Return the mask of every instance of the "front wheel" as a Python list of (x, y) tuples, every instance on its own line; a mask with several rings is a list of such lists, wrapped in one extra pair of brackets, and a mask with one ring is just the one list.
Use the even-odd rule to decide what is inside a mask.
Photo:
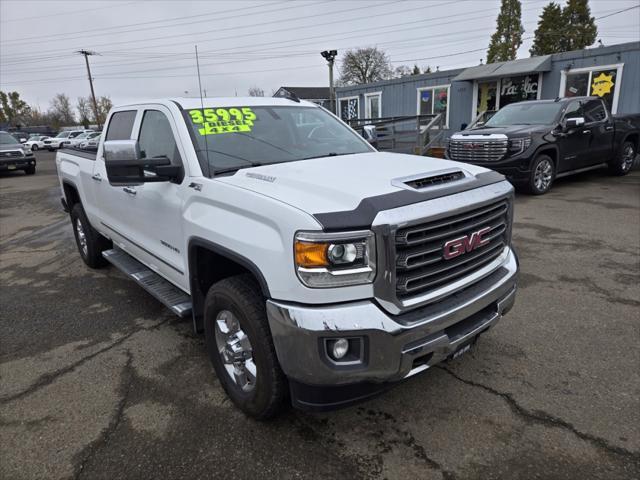
[(31, 165), (33, 166), (30, 166), (25, 169), (25, 173), (28, 175), (33, 175), (36, 173), (36, 169), (35, 165)]
[(622, 176), (628, 174), (631, 170), (637, 153), (636, 148), (634, 143), (630, 141), (624, 141), (618, 153), (609, 165), (609, 170), (613, 175)]
[(547, 193), (550, 189), (555, 177), (555, 165), (552, 159), (548, 155), (542, 154), (536, 157), (533, 163), (527, 187), (529, 192), (534, 195), (541, 195)]
[(205, 300), (204, 322), (206, 343), (209, 356), (219, 380), (226, 393), (236, 406), (248, 415), (258, 419), (265, 419), (275, 416), (282, 406), (287, 394), (287, 382), (278, 362), (266, 315), (264, 298), (256, 281), (249, 275), (240, 275), (221, 280), (210, 288)]

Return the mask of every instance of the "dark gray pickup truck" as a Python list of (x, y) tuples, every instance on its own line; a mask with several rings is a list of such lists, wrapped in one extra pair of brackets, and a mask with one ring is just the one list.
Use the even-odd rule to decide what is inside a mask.
[(21, 144), (15, 137), (6, 132), (0, 132), (0, 172), (15, 170), (24, 170), (26, 174), (35, 174), (36, 170), (36, 160), (34, 155), (30, 148)]
[(625, 175), (631, 170), (638, 148), (640, 136), (640, 114), (622, 115), (612, 115), (600, 97), (573, 97), (553, 100), (528, 101), (511, 104), (501, 109), (484, 124), (477, 124), (452, 136), (447, 147), (447, 158), (458, 161), (483, 166), (501, 173), (517, 186), (522, 186), (535, 195), (548, 192), (555, 178), (587, 170), (608, 166), (614, 175)]

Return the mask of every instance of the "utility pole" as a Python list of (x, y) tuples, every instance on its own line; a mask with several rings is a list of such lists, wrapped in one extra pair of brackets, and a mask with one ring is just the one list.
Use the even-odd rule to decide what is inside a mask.
[(321, 52), (322, 57), (326, 59), (328, 63), (329, 71), (330, 98), (330, 109), (333, 113), (337, 114), (336, 110), (335, 99), (335, 94), (333, 74), (333, 70), (335, 58), (337, 55), (337, 50), (329, 50)]
[(94, 112), (94, 116), (99, 129), (101, 129), (101, 124), (100, 120), (98, 116), (98, 108), (95, 94), (92, 79), (88, 57), (92, 55), (97, 55), (97, 53), (93, 51), (83, 50), (85, 49), (75, 52), (84, 56), (85, 60), (90, 87), (91, 93)]

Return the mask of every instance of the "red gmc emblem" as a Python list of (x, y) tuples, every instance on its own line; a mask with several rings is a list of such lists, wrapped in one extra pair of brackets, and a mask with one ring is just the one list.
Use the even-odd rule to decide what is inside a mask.
[(446, 242), (443, 248), (444, 259), (449, 260), (474, 250), (489, 243), (490, 239), (485, 239), (482, 237), (491, 230), (491, 227), (486, 227), (469, 235), (454, 239)]
[(468, 143), (463, 143), (464, 148), (467, 149), (471, 149), (482, 148), (484, 145), (481, 143), (476, 143), (466, 142)]

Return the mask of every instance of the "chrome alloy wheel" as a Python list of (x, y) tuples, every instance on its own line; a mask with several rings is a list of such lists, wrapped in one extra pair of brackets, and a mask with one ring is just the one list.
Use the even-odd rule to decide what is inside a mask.
[(534, 183), (536, 188), (540, 191), (546, 191), (549, 187), (552, 180), (553, 166), (549, 160), (545, 159), (540, 161), (536, 167), (534, 174)]
[(238, 320), (234, 314), (227, 310), (222, 310), (217, 314), (215, 322), (215, 333), (217, 348), (227, 373), (234, 383), (240, 387), (244, 392), (250, 392), (255, 388), (257, 373), (257, 369), (252, 357), (252, 347), (248, 337), (242, 329)]
[(85, 258), (88, 256), (88, 251), (87, 240), (86, 235), (83, 228), (81, 220), (77, 217), (75, 226), (79, 244), (80, 244), (80, 248), (82, 253)]
[(631, 168), (635, 159), (636, 154), (633, 146), (631, 143), (627, 143), (622, 153), (622, 160), (621, 169), (625, 172), (629, 171)]

